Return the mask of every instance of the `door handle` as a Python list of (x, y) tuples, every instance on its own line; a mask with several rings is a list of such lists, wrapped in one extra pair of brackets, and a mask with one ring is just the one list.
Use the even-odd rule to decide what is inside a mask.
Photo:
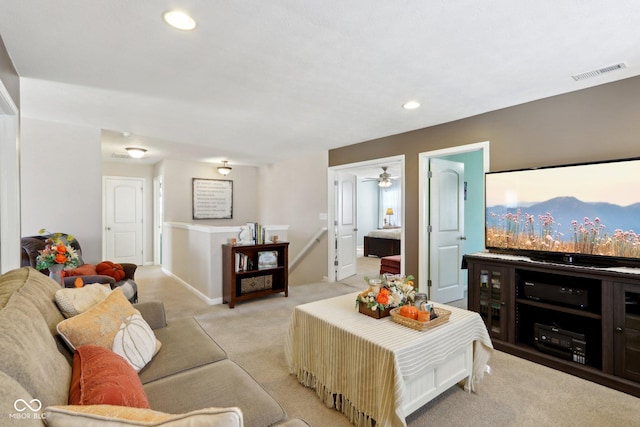
[(617, 327), (616, 326), (615, 331), (619, 333), (623, 332), (623, 328), (619, 327)]
[(466, 236), (461, 236), (457, 239), (462, 240), (466, 240), (467, 239)]

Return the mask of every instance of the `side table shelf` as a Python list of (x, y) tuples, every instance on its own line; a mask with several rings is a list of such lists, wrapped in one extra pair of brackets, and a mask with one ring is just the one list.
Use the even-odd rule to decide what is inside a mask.
[(286, 298), (288, 294), (288, 242), (280, 242), (276, 243), (247, 245), (234, 245), (226, 244), (222, 245), (223, 293), (223, 302), (229, 304), (229, 308), (234, 308), (236, 303), (277, 293), (283, 293)]

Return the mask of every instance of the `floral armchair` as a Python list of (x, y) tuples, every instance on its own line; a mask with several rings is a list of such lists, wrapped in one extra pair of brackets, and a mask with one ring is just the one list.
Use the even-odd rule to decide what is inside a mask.
[[(137, 287), (134, 277), (137, 268), (137, 264), (123, 263), (119, 264), (122, 268), (124, 272), (124, 277), (117, 281), (113, 276), (97, 273), (95, 266), (83, 262), (81, 247), (77, 239), (67, 240), (68, 235), (62, 232), (58, 238), (62, 239), (75, 250), (79, 258), (78, 268), (66, 271), (63, 280), (64, 287), (74, 287), (76, 278), (81, 277), (84, 283), (94, 283), (109, 284), (112, 290), (119, 286), (132, 303), (136, 303), (138, 298)], [(52, 237), (52, 234), (34, 236), (22, 237), (21, 242), (21, 266), (28, 266), (36, 268), (37, 263), (36, 259), (40, 253), (46, 247), (46, 240)], [(47, 269), (39, 270), (44, 274), (50, 274)]]

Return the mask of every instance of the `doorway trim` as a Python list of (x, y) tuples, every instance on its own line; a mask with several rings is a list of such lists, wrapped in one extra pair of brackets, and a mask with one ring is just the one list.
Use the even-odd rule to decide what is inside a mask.
[(0, 166), (2, 173), (0, 177), (0, 195), (3, 202), (0, 208), (0, 273), (20, 267), (21, 210), (20, 180), (21, 178), (19, 126), (19, 110), (2, 81), (0, 81)]
[[(429, 213), (429, 186), (427, 183), (427, 179), (429, 171), (429, 162), (431, 158), (460, 154), (482, 150), (483, 154), (483, 169), (486, 174), (490, 169), (490, 140), (476, 143), (419, 153), (418, 189), (419, 197), (419, 211), (418, 216), (419, 220), (418, 237), (418, 276), (420, 280), (418, 284), (419, 289), (428, 289), (428, 281), (430, 277), (429, 259), (430, 255), (429, 250), (429, 237), (428, 228), (430, 220)], [(484, 192), (484, 182), (482, 185)]]
[[(348, 173), (363, 167), (372, 166), (376, 166), (388, 163), (399, 163), (402, 173), (398, 181), (401, 186), (401, 197), (403, 208), (405, 204), (405, 154), (364, 161), (329, 167), (327, 175), (328, 202), (327, 215), (328, 237), (328, 255), (327, 282), (336, 282), (335, 266), (334, 263), (337, 254), (335, 245), (336, 233), (336, 217), (335, 212), (337, 204), (337, 189), (335, 184), (337, 173)], [(405, 214), (403, 209), (402, 217), (401, 238), (401, 266), (405, 265), (404, 259), (405, 229)]]

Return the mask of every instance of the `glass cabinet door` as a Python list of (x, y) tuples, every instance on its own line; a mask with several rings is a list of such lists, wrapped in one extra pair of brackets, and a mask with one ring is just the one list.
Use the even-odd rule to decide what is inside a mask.
[(640, 381), (640, 286), (628, 284), (615, 284), (623, 287), (622, 292), (618, 293), (617, 303), (623, 305), (617, 311), (618, 315), (615, 322), (615, 332), (614, 339), (616, 351), (616, 374), (635, 381)]
[(506, 306), (505, 301), (505, 296), (506, 292), (503, 292), (503, 288), (507, 283), (504, 270), (499, 268), (481, 268), (479, 271), (479, 284), (480, 288), (479, 295), (479, 312), (484, 321), (491, 336), (498, 339), (506, 340), (506, 326), (507, 318), (505, 310)]

